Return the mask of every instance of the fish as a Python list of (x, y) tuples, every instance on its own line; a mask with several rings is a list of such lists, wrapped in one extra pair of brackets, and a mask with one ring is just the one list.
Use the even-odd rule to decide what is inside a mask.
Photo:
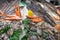
[[(30, 5), (29, 3), (29, 9), (33, 10), (35, 13), (34, 14), (40, 17), (42, 17), (43, 20), (47, 23), (51, 25), (51, 26), (56, 28), (59, 33), (60, 31), (60, 25), (56, 23), (55, 19), (53, 17), (60, 19), (60, 17), (57, 13), (57, 12), (54, 7), (55, 6), (52, 6), (46, 2), (42, 1), (43, 2), (32, 1)], [(47, 4), (48, 4), (48, 5), (47, 6)]]
[[(34, 1), (36, 2), (32, 1), (31, 0), (31, 4), (28, 5), (27, 8), (32, 10), (33, 11), (35, 15), (42, 17), (44, 21), (45, 21), (51, 25), (54, 26), (55, 23), (53, 19), (50, 14), (47, 13), (44, 8), (42, 8), (40, 4), (38, 3), (40, 2)], [(44, 7), (44, 6), (43, 5), (43, 7)], [(42, 12), (42, 10), (43, 10), (43, 11)]]
[(52, 4), (46, 1), (45, 2), (41, 2), (40, 4), (42, 8), (46, 10), (46, 11), (49, 15), (59, 19), (60, 17), (60, 16), (57, 12), (57, 10), (55, 6), (55, 5)]

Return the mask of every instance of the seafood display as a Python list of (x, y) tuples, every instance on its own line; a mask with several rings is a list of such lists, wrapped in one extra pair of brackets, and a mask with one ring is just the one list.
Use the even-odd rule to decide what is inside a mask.
[(60, 40), (60, 8), (59, 10), (60, 6), (56, 6), (44, 0), (38, 0), (40, 1), (34, 0), (6, 0), (5, 2), (1, 0), (0, 3), (1, 4), (2, 4), (0, 7), (0, 40)]

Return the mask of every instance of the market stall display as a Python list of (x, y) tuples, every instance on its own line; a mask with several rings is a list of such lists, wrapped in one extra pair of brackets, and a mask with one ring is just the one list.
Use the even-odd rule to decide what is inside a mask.
[(60, 40), (60, 11), (59, 7), (56, 6), (50, 3), (43, 0), (39, 2), (36, 0), (28, 0), (22, 1), (24, 0), (20, 1), (22, 0), (11, 0), (9, 3), (8, 1), (1, 3), (2, 5), (2, 7), (0, 7), (0, 40)]

